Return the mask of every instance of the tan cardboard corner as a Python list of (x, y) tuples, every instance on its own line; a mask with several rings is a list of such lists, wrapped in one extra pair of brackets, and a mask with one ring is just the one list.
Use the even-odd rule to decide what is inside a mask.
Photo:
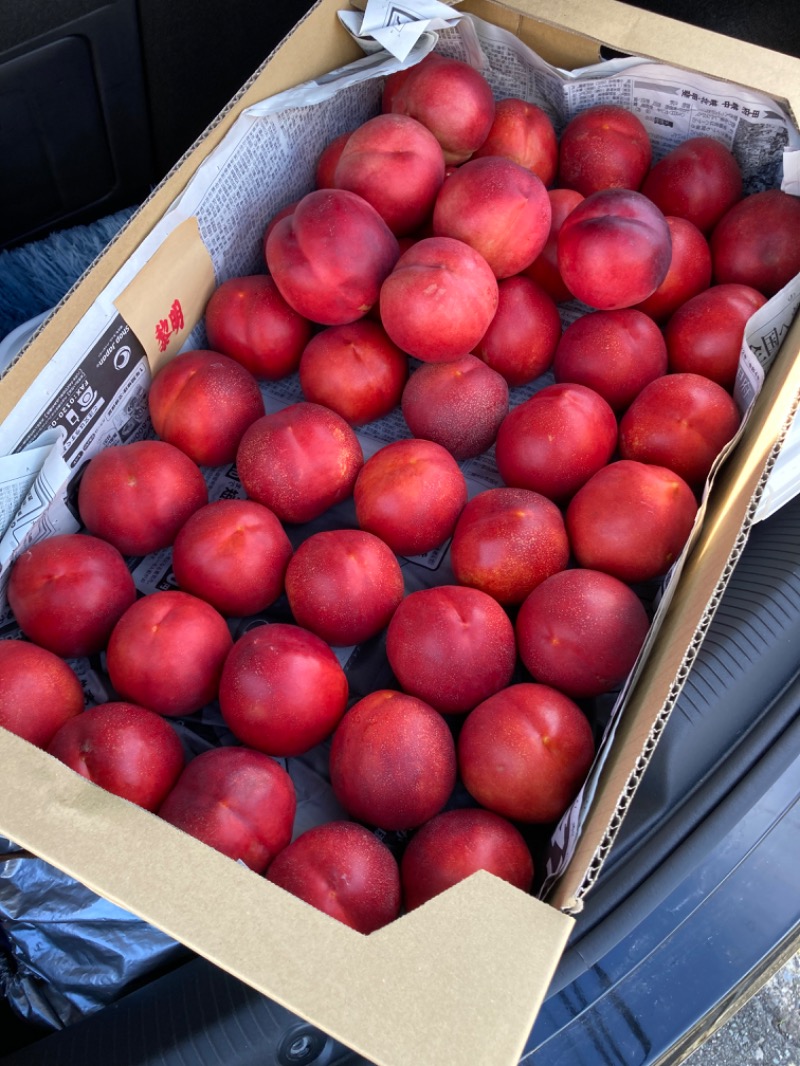
[(358, 934), (147, 812), (92, 785), (41, 750), (0, 729), (0, 747), (8, 770), (2, 804), (2, 831), (22, 847), (26, 847), (113, 902), (142, 917), (212, 961), (383, 1066), (447, 1066), (472, 1062), (487, 1066), (516, 1062), (573, 924), (570, 918), (488, 874), (479, 874), (369, 937)]
[[(800, 391), (800, 325), (795, 323), (760, 397), (741, 444), (719, 481), (704, 532), (676, 593), (675, 604), (624, 719), (574, 858), (548, 904), (535, 900), (487, 874), (479, 874), (370, 937), (362, 937), (144, 811), (96, 788), (39, 750), (0, 729), (0, 760), (5, 774), (0, 803), (0, 831), (123, 907), (138, 915), (383, 1066), (445, 1066), (450, 1063), (507, 1066), (516, 1063), (573, 924), (559, 907), (579, 908), (582, 895), (596, 875), (655, 735), (678, 690), (689, 657), (743, 537), (755, 493)], [(800, 114), (800, 65), (798, 61), (607, 0), (466, 0), (458, 8), (513, 30), (551, 62), (568, 69), (596, 61), (601, 43), (620, 51), (652, 57), (766, 91)], [(0, 419), (4, 418), (53, 352), (170, 205), (246, 105), (356, 59), (361, 54), (336, 19), (344, 0), (320, 0), (161, 184), (36, 337), (0, 387)], [(179, 236), (204, 278), (190, 227)]]

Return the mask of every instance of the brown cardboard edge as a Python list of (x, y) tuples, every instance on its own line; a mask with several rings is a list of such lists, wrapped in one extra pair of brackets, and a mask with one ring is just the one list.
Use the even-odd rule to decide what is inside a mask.
[(0, 760), (6, 769), (0, 803), (0, 825), (11, 840), (84, 883), (87, 887), (141, 917), (382, 1066), (440, 1066), (468, 1062), (504, 1066), (518, 1059), (574, 922), (571, 918), (487, 873), (481, 872), (369, 937), (357, 933), (149, 813), (89, 783), (48, 754), (0, 728)]
[(614, 746), (605, 765), (574, 856), (547, 899), (550, 903), (572, 914), (581, 909), (583, 896), (591, 889), (613, 844), (654, 749), (679, 696), (727, 584), (748, 539), (757, 504), (774, 461), (800, 403), (800, 317), (795, 318), (746, 425), (741, 442), (723, 466), (710, 496), (707, 515), (698, 539), (677, 586), (671, 608), (623, 714)]
[(600, 57), (599, 41), (588, 36), (564, 29), (552, 23), (540, 21), (535, 22), (521, 14), (510, 5), (493, 0), (457, 0), (459, 11), (467, 12), (485, 20), (490, 21), (512, 33), (534, 48), (544, 60), (557, 67), (581, 67), (596, 63)]

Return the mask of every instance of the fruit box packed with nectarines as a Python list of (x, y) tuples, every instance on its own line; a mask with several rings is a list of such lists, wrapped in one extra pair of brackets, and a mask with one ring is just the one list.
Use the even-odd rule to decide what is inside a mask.
[(800, 137), (786, 107), (762, 93), (646, 59), (626, 58), (570, 73), (547, 62), (502, 27), (456, 12), (446, 26), (418, 33), (402, 59), (381, 51), (243, 109), (177, 196), (95, 294), (47, 363), (31, 372), (24, 354), (2, 385), (20, 392), (0, 427), (0, 444), (20, 497), (0, 543), (3, 607), (0, 649), (0, 724), (109, 792), (143, 808), (364, 934), (385, 926), (481, 868), (533, 894), (546, 894), (569, 861), (619, 717), (650, 655), (709, 505), (716, 469), (740, 438), (800, 299), (800, 199), (788, 192), (800, 171)]

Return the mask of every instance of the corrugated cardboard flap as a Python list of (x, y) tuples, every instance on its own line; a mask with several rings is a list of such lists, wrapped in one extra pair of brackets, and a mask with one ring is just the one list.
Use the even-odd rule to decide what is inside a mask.
[(369, 937), (358, 934), (150, 814), (90, 784), (50, 756), (0, 728), (4, 781), (0, 810), (0, 829), (14, 840), (114, 902), (140, 916), (375, 1061), (396, 1066), (444, 1066), (448, 1063), (504, 1064), (517, 1060), (573, 924), (570, 918), (486, 873), (478, 874)]

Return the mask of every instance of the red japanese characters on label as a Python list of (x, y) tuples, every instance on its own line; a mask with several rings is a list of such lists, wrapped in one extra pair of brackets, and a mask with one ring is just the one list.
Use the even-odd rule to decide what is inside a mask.
[(161, 352), (165, 351), (173, 334), (180, 332), (184, 327), (184, 317), (182, 308), (179, 300), (175, 299), (170, 307), (167, 318), (163, 318), (157, 321), (155, 328), (155, 337)]

